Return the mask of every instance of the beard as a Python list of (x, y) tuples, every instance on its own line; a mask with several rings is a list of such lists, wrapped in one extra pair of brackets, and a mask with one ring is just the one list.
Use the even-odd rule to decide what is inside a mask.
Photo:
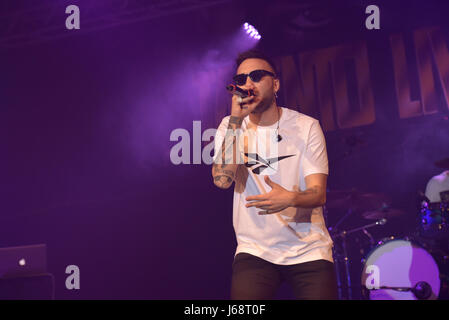
[(255, 114), (262, 113), (267, 110), (271, 106), (273, 99), (273, 97), (264, 97), (257, 105), (253, 111), (251, 113)]

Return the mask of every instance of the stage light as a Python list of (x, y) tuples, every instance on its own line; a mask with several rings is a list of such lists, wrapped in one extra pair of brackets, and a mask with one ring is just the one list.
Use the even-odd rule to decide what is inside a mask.
[(261, 39), (261, 36), (256, 28), (247, 22), (246, 21), (243, 25), (244, 29), (249, 36), (249, 37), (257, 40)]

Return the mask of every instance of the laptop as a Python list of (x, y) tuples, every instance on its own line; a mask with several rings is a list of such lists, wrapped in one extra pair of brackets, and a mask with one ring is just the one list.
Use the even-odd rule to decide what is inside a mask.
[(0, 278), (12, 278), (36, 275), (47, 273), (46, 262), (46, 244), (38, 244), (36, 245), (10, 247), (0, 248)]

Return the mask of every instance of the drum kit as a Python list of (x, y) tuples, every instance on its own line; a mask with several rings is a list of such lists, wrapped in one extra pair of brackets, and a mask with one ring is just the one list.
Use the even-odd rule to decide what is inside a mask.
[[(386, 235), (386, 225), (392, 224), (396, 226), (405, 223), (401, 220), (407, 217), (403, 210), (391, 207), (392, 201), (387, 195), (380, 193), (367, 193), (354, 190), (344, 190), (328, 191), (324, 213), (329, 227), (330, 212), (336, 221), (328, 228), (334, 243), (333, 251), (335, 268), (337, 277), (339, 299), (400, 300), (412, 300), (449, 299), (449, 191), (441, 192), (441, 203), (432, 203), (423, 195), (418, 199), (413, 228), (404, 234)], [(449, 163), (442, 162), (449, 170)]]

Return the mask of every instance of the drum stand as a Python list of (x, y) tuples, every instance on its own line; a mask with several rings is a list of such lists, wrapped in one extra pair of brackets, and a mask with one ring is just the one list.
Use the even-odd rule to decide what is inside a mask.
[(343, 300), (343, 284), (340, 271), (341, 269), (341, 265), (342, 261), (344, 270), (346, 285), (347, 292), (346, 293), (346, 299), (351, 300), (352, 298), (352, 286), (350, 273), (349, 269), (349, 265), (350, 261), (347, 253), (346, 238), (346, 231), (344, 231), (340, 234), (336, 236), (340, 238), (340, 243), (342, 252), (337, 251), (334, 244), (333, 251), (335, 263), (334, 264), (336, 270), (336, 274), (338, 290), (338, 296), (339, 300)]
[[(344, 271), (347, 291), (346, 294), (346, 300), (352, 300), (353, 296), (353, 288), (349, 268), (350, 264), (350, 260), (348, 256), (347, 246), (346, 241), (346, 236), (355, 232), (362, 231), (370, 239), (370, 243), (373, 244), (373, 238), (366, 229), (379, 225), (384, 225), (387, 221), (386, 219), (382, 219), (373, 223), (369, 224), (356, 228), (352, 229), (348, 231), (342, 230), (344, 231), (337, 232), (336, 228), (341, 222), (343, 220), (353, 212), (350, 208), (347, 214), (338, 222), (334, 228), (329, 228), (329, 230), (334, 232), (331, 235), (335, 243), (333, 250), (334, 258), (335, 262), (334, 264), (336, 272), (337, 283), (338, 287), (338, 296), (339, 300), (343, 300), (343, 285), (340, 272), (341, 268), (340, 264), (343, 262)], [(336, 240), (340, 240), (339, 242), (341, 250), (340, 251), (336, 250), (337, 245)]]
[[(340, 224), (348, 217), (353, 213), (352, 208), (349, 208), (344, 216), (336, 223), (334, 227), (330, 227), (329, 230), (333, 236), (332, 238), (341, 238), (341, 245), (343, 256), (337, 251), (334, 244), (333, 250), (333, 254), (335, 262), (334, 264), (336, 271), (336, 275), (338, 290), (338, 296), (339, 300), (343, 300), (343, 292), (342, 281), (340, 273), (340, 264), (342, 259), (343, 261), (346, 279), (347, 289), (347, 299), (350, 300), (352, 299), (352, 287), (350, 274), (349, 269), (349, 260), (347, 252), (346, 241), (345, 234), (346, 236), (346, 231), (340, 232), (336, 234), (332, 233), (339, 229), (337, 229)], [(325, 218), (327, 218), (327, 210), (325, 207)]]

